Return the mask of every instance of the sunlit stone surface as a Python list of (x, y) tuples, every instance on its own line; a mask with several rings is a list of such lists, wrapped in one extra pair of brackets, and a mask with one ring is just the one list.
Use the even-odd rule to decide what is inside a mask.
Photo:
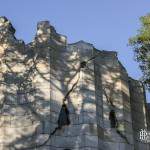
[[(122, 65), (118, 59), (116, 52), (99, 50), (95, 49), (93, 45), (82, 41), (71, 44), (67, 44), (67, 40), (65, 36), (58, 34), (54, 28), (48, 21), (43, 21), (38, 23), (35, 37), (31, 43), (26, 44), (21, 40), (15, 39), (15, 29), (6, 17), (1, 17), (0, 20), (0, 150), (36, 150), (92, 150), (149, 150), (149, 145), (141, 142), (139, 139), (138, 134), (141, 128), (150, 130), (148, 121), (150, 117), (148, 113), (150, 109), (145, 107), (146, 103), (143, 86), (140, 82), (130, 78)], [(64, 97), (72, 88), (72, 90), (65, 99), (65, 103), (69, 112), (69, 118), (70, 124), (62, 127), (58, 129), (58, 120)], [(117, 122), (116, 128), (111, 128), (110, 117), (110, 113), (113, 109)], [(80, 66), (82, 62), (87, 62), (81, 69)]]

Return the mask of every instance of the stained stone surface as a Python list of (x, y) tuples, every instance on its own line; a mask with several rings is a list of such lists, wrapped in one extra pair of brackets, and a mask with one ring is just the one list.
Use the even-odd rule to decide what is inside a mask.
[(148, 103), (147, 106), (147, 119), (148, 121), (147, 120), (148, 124), (148, 130), (150, 130), (150, 103)]
[(148, 144), (142, 143), (139, 138), (139, 131), (142, 129), (149, 129), (148, 125), (150, 125), (147, 123), (148, 121), (146, 117), (146, 108), (145, 93), (144, 88), (142, 83), (138, 81), (131, 78), (130, 78), (129, 82), (130, 86), (130, 91), (131, 103), (132, 117), (133, 129), (134, 143), (135, 149), (140, 149), (147, 150), (149, 149)]
[[(21, 40), (16, 39), (15, 35), (15, 30), (10, 21), (5, 17), (0, 17), (0, 150), (24, 150), (62, 150), (66, 149), (75, 150), (139, 150), (149, 150), (149, 145), (140, 142), (138, 138), (137, 134), (141, 128), (150, 129), (149, 114), (148, 116), (149, 109), (146, 109), (146, 105), (145, 92), (140, 82), (129, 78), (127, 72), (118, 59), (116, 52), (112, 51), (97, 50), (92, 44), (82, 41), (76, 43), (68, 44), (65, 36), (58, 34), (53, 26), (47, 21), (38, 22), (36, 36), (31, 43), (26, 44)], [(58, 127), (58, 120), (63, 102), (68, 107), (70, 124), (62, 127)], [(114, 128), (111, 127), (110, 118), (110, 112), (112, 109), (115, 113), (117, 122), (117, 126)]]

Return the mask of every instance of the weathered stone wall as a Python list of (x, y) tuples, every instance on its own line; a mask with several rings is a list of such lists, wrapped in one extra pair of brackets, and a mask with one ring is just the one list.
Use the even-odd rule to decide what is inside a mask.
[[(132, 123), (130, 113), (131, 109), (130, 108), (130, 99), (128, 87), (128, 77), (126, 72), (122, 66), (120, 64), (117, 58), (117, 56), (116, 52), (101, 51), (100, 53), (99, 51), (99, 56), (95, 59), (96, 61), (95, 66), (100, 70), (100, 74), (101, 78), (99, 81), (99, 85), (101, 85), (101, 88), (96, 90), (97, 93), (102, 94), (102, 100), (103, 98), (102, 107), (99, 108), (99, 112), (103, 112), (101, 117), (102, 123), (102, 130), (104, 134), (103, 138), (102, 139), (100, 147), (103, 145), (103, 149), (110, 149), (114, 150), (119, 149), (117, 150), (128, 149), (133, 149)], [(115, 111), (116, 117), (118, 122), (118, 126), (115, 128), (111, 128), (111, 125), (109, 115), (112, 110)], [(95, 76), (99, 76), (98, 75), (96, 70)]]
[(141, 150), (141, 149), (145, 150), (149, 150), (149, 148), (148, 144), (144, 144), (144, 143), (140, 141), (139, 136), (140, 138), (139, 132), (142, 128), (143, 129), (147, 130), (147, 126), (146, 109), (145, 92), (143, 86), (144, 85), (140, 82), (131, 78), (130, 77), (129, 83), (130, 87), (130, 91), (131, 107), (132, 120), (133, 130), (134, 142), (134, 146), (136, 150)]
[(49, 137), (50, 131), (52, 125), (50, 121), (51, 117), (51, 111), (50, 107), (51, 103), (50, 94), (50, 56), (51, 51), (55, 49), (60, 49), (66, 46), (66, 38), (56, 33), (56, 32), (52, 26), (50, 26), (49, 22), (40, 22), (37, 27), (37, 33), (35, 39), (29, 44), (25, 45), (23, 41), (16, 39), (14, 35), (15, 31), (10, 22), (5, 18), (0, 18), (0, 31), (1, 35), (0, 40), (0, 55), (1, 59), (0, 66), (0, 74), (1, 78), (0, 83), (1, 94), (0, 105), (0, 114), (0, 149), (3, 150), (24, 149), (28, 149), (41, 148), (45, 150), (51, 148), (46, 144), (50, 145), (49, 141)]
[(147, 114), (148, 122), (147, 120), (148, 124), (148, 130), (150, 130), (150, 103), (148, 103), (147, 106)]
[[(142, 88), (137, 86), (140, 82), (131, 80), (128, 85), (129, 78), (125, 69), (118, 60), (116, 52), (109, 51), (100, 51), (94, 48), (91, 44), (81, 41), (71, 44), (67, 44), (66, 37), (59, 34), (55, 31), (54, 27), (50, 25), (48, 21), (38, 23), (36, 36), (31, 43), (26, 44), (21, 40), (14, 38), (15, 30), (7, 18), (1, 17), (0, 22), (0, 78), (1, 76), (0, 85), (0, 150), (12, 150), (16, 149), (21, 150), (25, 149), (28, 150), (63, 150), (67, 149), (76, 150), (80, 149), (83, 150), (142, 150), (148, 150), (147, 144), (136, 145), (140, 143), (135, 139), (137, 133), (141, 127), (146, 129), (145, 102), (144, 92)], [(112, 110), (115, 114), (116, 127), (112, 127), (110, 113)], [(137, 119), (134, 114), (136, 112), (143, 117)], [(139, 111), (144, 109), (144, 113)], [(140, 127), (136, 124), (140, 122)], [(136, 103), (140, 104), (137, 108)]]
[(60, 130), (58, 130), (54, 136), (50, 139), (51, 146), (51, 150), (53, 148), (63, 149), (67, 148), (82, 149), (90, 148), (88, 149), (98, 149), (97, 127), (96, 112), (95, 85), (94, 87), (95, 82), (94, 77), (94, 66), (92, 62), (88, 64), (89, 68), (82, 68), (79, 72), (80, 63), (87, 60), (87, 59), (91, 58), (93, 51), (91, 45), (86, 44), (78, 42), (78, 43), (69, 45), (66, 50), (65, 48), (61, 51), (56, 51), (52, 54), (51, 65), (51, 110), (53, 110), (54, 126), (52, 130), (57, 126), (57, 122), (60, 111), (62, 104), (63, 99), (68, 91), (73, 87), (74, 83), (78, 82), (74, 89), (67, 98), (66, 104), (69, 110), (70, 124), (69, 126), (65, 126)]

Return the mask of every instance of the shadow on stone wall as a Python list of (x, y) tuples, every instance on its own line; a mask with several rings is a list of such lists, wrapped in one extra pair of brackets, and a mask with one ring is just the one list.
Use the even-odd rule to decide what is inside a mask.
[[(104, 146), (103, 149), (111, 149), (111, 143), (115, 147), (117, 143), (121, 143), (118, 147), (124, 147), (128, 150), (127, 146), (133, 144), (132, 140), (132, 123), (130, 115), (130, 102), (128, 82), (128, 76), (123, 74), (116, 57), (114, 62), (114, 60), (103, 58), (103, 52), (100, 52), (101, 58), (97, 57), (98, 62), (93, 59), (93, 46), (92, 49), (85, 48), (88, 44), (83, 46), (81, 42), (76, 48), (76, 44), (71, 46), (68, 48), (65, 43), (62, 42), (63, 38), (61, 35), (57, 34), (54, 28), (47, 21), (39, 23), (37, 33), (35, 38), (32, 43), (26, 44), (21, 40), (17, 40), (14, 35), (15, 31), (10, 22), (5, 18), (0, 18), (0, 72), (1, 82), (0, 90), (1, 94), (0, 105), (0, 148), (5, 150), (10, 149), (27, 150), (36, 148), (37, 149), (43, 148), (44, 150), (49, 149), (82, 148), (80, 149), (91, 148), (96, 150), (100, 147)], [(113, 130), (111, 127), (111, 120), (108, 116), (112, 110), (116, 112), (116, 121), (117, 123)], [(66, 106), (69, 116), (60, 115), (60, 112), (63, 112), (62, 105)], [(69, 117), (69, 123), (59, 123), (61, 117)], [(125, 145), (120, 146), (122, 144), (127, 144)]]
[[(23, 48), (20, 51), (18, 43), (15, 46), (11, 45), (10, 48), (12, 49), (5, 49), (2, 59), (3, 64), (1, 64), (4, 72), (2, 74), (3, 81), (1, 81), (2, 88), (3, 92), (3, 101), (1, 104), (1, 119), (5, 120), (1, 124), (3, 136), (3, 140), (2, 144), (9, 143), (7, 147), (12, 148), (18, 144), (20, 148), (22, 143), (24, 148), (27, 144), (37, 142), (35, 138), (41, 125), (41, 122), (44, 122), (48, 116), (48, 112), (50, 100), (45, 98), (45, 93), (41, 90), (40, 83), (33, 80), (39, 80), (43, 79), (49, 82), (48, 78), (50, 73), (49, 71), (43, 73), (39, 71), (38, 66), (40, 64), (45, 64), (49, 67), (49, 63), (47, 59), (47, 54), (45, 51), (45, 57), (42, 50), (42, 54), (34, 48), (26, 47), (22, 43)], [(49, 90), (51, 89), (46, 89)]]
[[(85, 122), (85, 117), (94, 118), (91, 114), (87, 117), (84, 110), (84, 105), (91, 103), (94, 95), (94, 91), (88, 89), (88, 81), (84, 88), (76, 82), (80, 82), (80, 57), (76, 51), (69, 52), (65, 52), (67, 47), (58, 45), (55, 40), (47, 41), (42, 42), (42, 37), (38, 37), (38, 40), (26, 45), (15, 38), (11, 41), (7, 43), (2, 42), (2, 46), (4, 49), (1, 59), (1, 66), (2, 70), (1, 74), (2, 78), (1, 82), (2, 92), (3, 97), (1, 100), (1, 130), (2, 135), (1, 142), (2, 148), (7, 149), (31, 149), (40, 147), (46, 145), (51, 145), (57, 146), (51, 142), (51, 134), (57, 127), (57, 123), (62, 105), (63, 100), (65, 96), (66, 104), (69, 110), (71, 124), (70, 130), (64, 132), (64, 135), (68, 136), (67, 140), (69, 140), (71, 135), (76, 137), (74, 143), (81, 147), (82, 141), (83, 140), (78, 140), (80, 134), (84, 132), (79, 130), (86, 130), (81, 126), (76, 134), (71, 128), (76, 125), (92, 123), (93, 122)], [(88, 94), (84, 94), (84, 103), (80, 102), (80, 106), (77, 105), (72, 99), (71, 92), (68, 94), (71, 88), (78, 99), (81, 88), (84, 90), (88, 90)], [(55, 135), (61, 137), (63, 134), (64, 129), (58, 129)], [(9, 44), (5, 49), (3, 46), (4, 44)], [(77, 107), (81, 107), (79, 112)], [(75, 145), (71, 145), (71, 147), (76, 147)], [(90, 107), (86, 111), (90, 111)], [(75, 58), (71, 57), (74, 55)], [(11, 39), (13, 36), (11, 34)], [(80, 141), (81, 143), (77, 143)], [(89, 74), (90, 77), (90, 71)]]

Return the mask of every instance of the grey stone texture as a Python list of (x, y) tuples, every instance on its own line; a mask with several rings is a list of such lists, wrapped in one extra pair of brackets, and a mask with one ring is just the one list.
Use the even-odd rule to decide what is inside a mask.
[(147, 103), (147, 118), (148, 122), (147, 120), (148, 124), (148, 130), (150, 130), (150, 103)]
[[(147, 115), (148, 111), (146, 109), (145, 92), (145, 90), (143, 84), (140, 82), (131, 78), (130, 79), (129, 81), (130, 89), (131, 104), (132, 116), (133, 133), (134, 139), (134, 143), (135, 149), (149, 149), (148, 145), (144, 143), (141, 142), (139, 138), (139, 130), (144, 129), (150, 130), (149, 129), (149, 125)], [(141, 101), (142, 100), (144, 101)]]
[[(122, 65), (118, 59), (116, 52), (112, 51), (97, 50), (93, 45), (83, 41), (71, 44), (67, 44), (67, 38), (57, 33), (53, 26), (50, 25), (48, 21), (43, 21), (38, 23), (36, 36), (31, 43), (26, 44), (21, 40), (16, 39), (15, 35), (15, 30), (9, 20), (4, 17), (0, 17), (0, 93), (0, 150), (68, 150), (139, 150), (149, 150), (149, 145), (145, 143), (140, 142), (138, 134), (141, 129), (150, 129), (150, 110), (148, 104), (146, 110), (146, 103), (145, 92), (143, 86), (140, 82), (130, 78)], [(63, 103), (67, 106), (70, 124), (66, 124), (62, 126), (58, 126), (58, 120)], [(111, 120), (110, 113), (112, 110), (115, 112), (116, 128), (111, 128)]]

